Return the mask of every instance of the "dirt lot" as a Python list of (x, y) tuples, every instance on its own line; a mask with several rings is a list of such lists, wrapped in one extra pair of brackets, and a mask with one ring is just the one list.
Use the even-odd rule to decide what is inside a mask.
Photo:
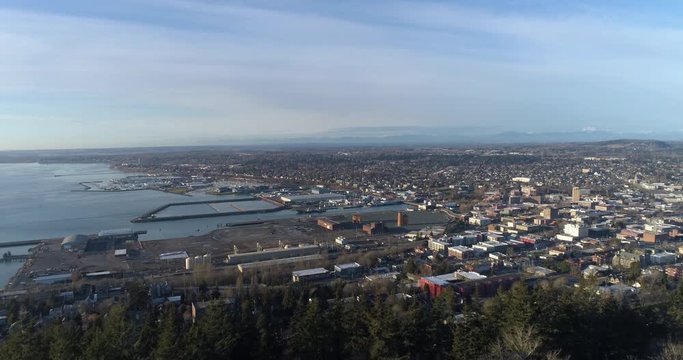
[[(360, 231), (360, 226), (347, 226), (344, 230), (328, 231), (317, 226), (316, 217), (300, 218), (224, 228), (202, 236), (140, 242), (141, 249), (137, 242), (129, 244), (128, 257), (115, 257), (113, 251), (89, 252), (81, 254), (65, 252), (60, 249), (60, 239), (47, 240), (37, 246), (31, 258), (13, 280), (9, 288), (30, 288), (36, 286), (32, 279), (37, 276), (68, 273), (72, 272), (82, 274), (101, 271), (110, 271), (120, 277), (153, 276), (181, 271), (185, 263), (181, 260), (163, 261), (159, 259), (159, 254), (180, 251), (185, 251), (190, 256), (211, 254), (213, 264), (220, 264), (227, 254), (233, 253), (235, 245), (240, 252), (256, 251), (258, 244), (264, 248), (278, 247), (280, 243), (284, 245), (294, 245), (305, 243), (333, 244), (335, 237), (342, 236), (352, 239), (364, 240), (370, 238)], [(412, 228), (419, 228), (431, 225), (443, 225), (446, 221), (445, 215), (437, 213), (413, 213), (408, 216), (412, 223), (411, 228), (399, 229), (395, 227), (396, 212), (378, 212), (364, 215), (363, 221), (384, 221), (390, 231), (386, 234), (371, 238), (383, 243), (387, 241), (391, 243), (397, 236)], [(350, 221), (350, 216), (331, 217), (339, 221)]]

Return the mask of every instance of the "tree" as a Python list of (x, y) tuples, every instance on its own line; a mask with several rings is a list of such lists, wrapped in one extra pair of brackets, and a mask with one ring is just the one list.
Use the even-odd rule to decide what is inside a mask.
[(400, 324), (397, 320), (394, 312), (389, 309), (382, 301), (376, 301), (373, 311), (369, 313), (370, 317), (369, 323), (370, 347), (369, 349), (370, 359), (379, 359), (396, 358), (400, 354), (404, 354), (401, 350), (400, 331)]
[(680, 281), (677, 287), (671, 294), (669, 298), (669, 303), (667, 308), (667, 312), (668, 316), (672, 319), (674, 324), (674, 328), (676, 332), (681, 332), (683, 329), (683, 281)]
[(635, 281), (640, 277), (642, 272), (641, 267), (639, 262), (635, 262), (631, 263), (626, 273), (626, 278), (631, 282)]
[(141, 310), (147, 308), (149, 301), (149, 291), (147, 287), (141, 282), (134, 281), (136, 282), (127, 283), (128, 305), (129, 309), (136, 310)]
[(86, 337), (88, 339), (84, 351), (84, 357), (88, 359), (99, 359), (103, 360), (114, 359), (127, 359), (132, 358), (133, 343), (132, 338), (133, 329), (132, 325), (126, 318), (124, 310), (122, 306), (117, 305), (112, 307), (106, 316), (102, 325), (93, 327), (89, 329)]
[(405, 268), (405, 272), (408, 274), (416, 274), (418, 269), (416, 264), (413, 258), (410, 258), (407, 262)]
[(175, 358), (177, 355), (177, 350), (178, 332), (176, 314), (176, 307), (172, 304), (168, 304), (165, 308), (163, 314), (163, 318), (160, 329), (160, 332), (157, 345), (153, 353), (153, 358), (157, 360), (161, 360)]
[(137, 358), (148, 358), (152, 353), (157, 342), (158, 329), (157, 322), (157, 312), (153, 310), (145, 315), (141, 329), (137, 333), (137, 339), (134, 344), (133, 348)]
[(491, 339), (493, 332), (483, 315), (468, 311), (464, 315), (464, 321), (455, 326), (453, 342), (451, 353), (452, 358), (456, 360), (467, 360), (480, 358), (487, 353), (487, 348)]
[(67, 322), (63, 324), (57, 323), (52, 325), (48, 331), (49, 347), (49, 358), (53, 360), (58, 360), (72, 358), (78, 358), (80, 355), (81, 330), (77, 323)]
[(330, 339), (327, 325), (320, 302), (317, 298), (314, 298), (306, 304), (300, 304), (292, 319), (291, 328), (291, 337), (288, 342), (288, 352), (292, 357), (300, 359), (312, 359), (329, 358), (328, 350), (330, 346)]
[(515, 326), (502, 334), (502, 339), (494, 347), (490, 357), (492, 359), (500, 359), (521, 360), (538, 358), (541, 351), (542, 341), (538, 332), (533, 326)]
[(4, 359), (11, 360), (28, 360), (45, 358), (47, 354), (45, 340), (43, 334), (34, 327), (35, 319), (31, 316), (27, 315), (23, 315), (20, 319), (13, 333), (0, 345), (0, 353), (3, 354)]

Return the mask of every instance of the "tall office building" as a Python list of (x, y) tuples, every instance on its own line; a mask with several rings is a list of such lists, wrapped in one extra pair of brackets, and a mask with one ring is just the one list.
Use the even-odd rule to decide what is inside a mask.
[(581, 191), (580, 187), (574, 186), (572, 189), (572, 202), (574, 202), (575, 203), (580, 201), (581, 197)]

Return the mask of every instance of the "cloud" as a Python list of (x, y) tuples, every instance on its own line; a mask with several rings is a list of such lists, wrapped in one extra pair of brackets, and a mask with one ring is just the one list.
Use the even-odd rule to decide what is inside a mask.
[[(602, 9), (548, 11), (541, 13), (431, 2), (267, 3), (250, 3), (155, 0), (122, 5), (102, 14), (82, 2), (70, 12), (41, 9), (0, 9), (0, 113), (22, 120), (0, 120), (0, 128), (8, 130), (43, 117), (61, 125), (54, 144), (72, 147), (79, 142), (69, 134), (83, 134), (110, 147), (123, 143), (131, 132), (158, 134), (158, 143), (226, 136), (312, 132), (338, 127), (366, 125), (421, 125), (482, 126), (502, 130), (564, 130), (595, 126), (606, 128), (649, 126), (665, 128), (674, 124), (683, 107), (677, 99), (683, 88), (683, 74), (679, 69), (683, 54), (683, 33), (680, 29), (630, 21), (629, 13), (608, 14)], [(106, 137), (97, 131), (104, 123), (109, 129)], [(0, 141), (8, 145), (13, 140), (0, 134)]]

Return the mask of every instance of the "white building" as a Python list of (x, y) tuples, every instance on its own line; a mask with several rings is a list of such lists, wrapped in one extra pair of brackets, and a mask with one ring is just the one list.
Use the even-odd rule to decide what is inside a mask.
[(582, 238), (588, 236), (588, 229), (585, 225), (581, 224), (571, 223), (569, 223), (564, 225), (564, 234), (571, 236), (575, 238)]
[(436, 240), (430, 239), (428, 243), (428, 245), (429, 249), (436, 252), (445, 253), (450, 245), (450, 244), (444, 241), (440, 240)]
[(484, 226), (488, 225), (491, 223), (491, 219), (487, 217), (482, 216), (478, 216), (476, 217), (472, 217), (468, 219), (470, 225)]

